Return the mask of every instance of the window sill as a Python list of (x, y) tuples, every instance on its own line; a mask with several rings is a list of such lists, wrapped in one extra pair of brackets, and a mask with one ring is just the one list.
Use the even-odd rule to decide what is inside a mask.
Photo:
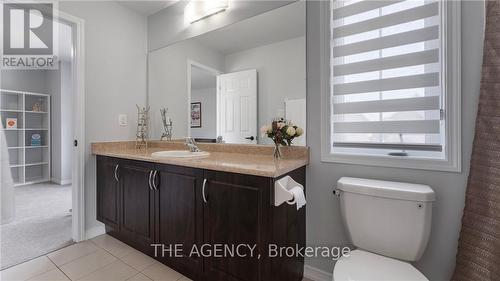
[(461, 173), (461, 162), (458, 158), (456, 161), (441, 159), (408, 157), (406, 156), (402, 157), (394, 156), (358, 155), (334, 153), (323, 153), (321, 159), (322, 162), (359, 165), (374, 166), (395, 168), (412, 169), (449, 172)]

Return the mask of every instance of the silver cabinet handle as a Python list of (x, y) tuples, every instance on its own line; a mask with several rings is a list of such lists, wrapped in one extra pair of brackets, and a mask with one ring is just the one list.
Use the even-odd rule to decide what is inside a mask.
[(153, 170), (151, 170), (149, 174), (149, 181), (148, 182), (150, 190), (153, 190), (151, 183), (151, 181)]
[(202, 189), (202, 195), (204, 203), (208, 203), (205, 195), (205, 189), (207, 181), (207, 179), (204, 179)]
[(116, 164), (114, 171), (114, 175), (116, 182), (119, 182), (118, 176), (117, 175), (117, 171), (119, 167), (119, 164)]
[(157, 190), (156, 179), (158, 171), (159, 170), (155, 170), (153, 176), (152, 183), (152, 187), (153, 185), (154, 190)]

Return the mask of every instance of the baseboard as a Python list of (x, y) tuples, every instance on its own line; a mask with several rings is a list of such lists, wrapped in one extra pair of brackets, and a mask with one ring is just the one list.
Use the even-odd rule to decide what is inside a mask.
[(305, 264), (304, 269), (304, 277), (311, 280), (316, 281), (332, 281), (332, 273), (324, 271), (314, 267)]
[(87, 230), (86, 229), (85, 236), (85, 240), (87, 240), (95, 237), (106, 233), (104, 225), (102, 226), (96, 226)]
[(60, 185), (67, 185), (72, 184), (72, 180), (70, 179), (63, 180), (61, 179), (55, 178), (51, 178), (51, 181), (56, 183)]

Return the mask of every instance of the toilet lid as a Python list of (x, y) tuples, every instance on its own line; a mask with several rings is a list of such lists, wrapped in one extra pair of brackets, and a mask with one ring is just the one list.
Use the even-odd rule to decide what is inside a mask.
[(349, 255), (338, 260), (334, 268), (333, 281), (356, 281), (360, 280), (381, 281), (387, 281), (391, 280), (398, 281), (429, 281), (426, 277), (409, 263), (375, 254), (361, 250), (354, 250)]

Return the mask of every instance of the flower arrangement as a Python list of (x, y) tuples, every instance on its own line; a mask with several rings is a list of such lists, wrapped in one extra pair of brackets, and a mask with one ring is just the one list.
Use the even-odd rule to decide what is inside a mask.
[(273, 121), (270, 125), (266, 125), (261, 128), (261, 132), (267, 136), (268, 138), (272, 139), (275, 145), (274, 156), (276, 158), (282, 158), (282, 157), (279, 145), (286, 146), (291, 146), (294, 138), (301, 136), (305, 131), (301, 128), (294, 125), (290, 122), (281, 118)]

